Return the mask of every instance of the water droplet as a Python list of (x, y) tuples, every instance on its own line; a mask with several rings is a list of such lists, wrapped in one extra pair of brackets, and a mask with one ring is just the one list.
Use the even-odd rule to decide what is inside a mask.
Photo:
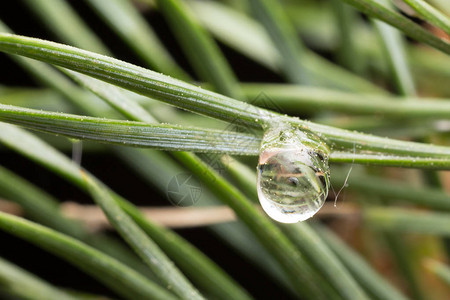
[(294, 223), (305, 220), (313, 216), (323, 205), (328, 194), (329, 180), (329, 172), (328, 159), (329, 149), (324, 141), (313, 133), (291, 125), (284, 125), (268, 129), (265, 133), (262, 141), (258, 167), (258, 180), (257, 187), (259, 200), (266, 213), (274, 220), (285, 223)]

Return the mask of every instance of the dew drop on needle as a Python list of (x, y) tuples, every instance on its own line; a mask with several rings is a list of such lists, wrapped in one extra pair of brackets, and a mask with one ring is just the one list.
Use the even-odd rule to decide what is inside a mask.
[(324, 141), (311, 132), (289, 124), (285, 124), (268, 129), (265, 133), (261, 145), (258, 169), (258, 176), (257, 187), (259, 200), (264, 210), (272, 219), (284, 223), (294, 223), (305, 220), (313, 216), (323, 205), (328, 194), (329, 182), (329, 170), (328, 161), (329, 149)]

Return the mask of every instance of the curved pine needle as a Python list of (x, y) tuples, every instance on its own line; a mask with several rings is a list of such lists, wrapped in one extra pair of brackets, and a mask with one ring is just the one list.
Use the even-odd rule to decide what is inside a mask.
[[(327, 281), (332, 282), (333, 285), (343, 298), (348, 299), (368, 299), (366, 294), (357, 283), (357, 279), (352, 277), (347, 270), (334, 255), (329, 248), (310, 226), (305, 222), (294, 224), (277, 224), (287, 236), (308, 259), (315, 268), (318, 269)], [(238, 183), (238, 186), (250, 196), (253, 201), (257, 199), (256, 191), (254, 187), (257, 179), (255, 173), (250, 171), (248, 167), (238, 162), (231, 160), (228, 164), (224, 164), (225, 168)], [(223, 161), (227, 161), (227, 157), (223, 157)]]
[(263, 95), (278, 106), (283, 112), (290, 113), (299, 113), (304, 110), (311, 111), (331, 111), (352, 114), (373, 115), (399, 119), (413, 119), (417, 118), (424, 119), (450, 119), (450, 99), (407, 97), (398, 97), (368, 94), (356, 94), (311, 87), (289, 84), (243, 84), (243, 89), (246, 95), (250, 99), (254, 99), (260, 95)]
[(437, 49), (445, 53), (450, 54), (450, 44), (429, 32), (428, 31), (412, 21), (396, 12), (393, 11), (381, 4), (375, 0), (341, 0), (351, 5), (366, 14), (381, 20), (397, 28), (408, 36)]
[(250, 6), (255, 14), (264, 26), (271, 39), (273, 44), (280, 52), (282, 68), (287, 78), (292, 82), (300, 84), (308, 84), (312, 85), (318, 81), (311, 73), (309, 69), (304, 66), (305, 56), (305, 50), (299, 39), (296, 36), (295, 30), (285, 14), (282, 6), (278, 1), (264, 0), (250, 0)]
[[(215, 192), (221, 197), (223, 201), (239, 213), (240, 218), (246, 221), (248, 226), (279, 262), (289, 276), (292, 283), (304, 283), (294, 286), (299, 292), (307, 293), (313, 295), (323, 295), (324, 291), (317, 286), (319, 282), (315, 281), (316, 275), (301, 258), (295, 248), (279, 230), (250, 203), (247, 199), (218, 175), (199, 159), (181, 160), (182, 156), (180, 156), (180, 161), (194, 171), (198, 171), (196, 174)], [(80, 174), (78, 167), (73, 164), (68, 158), (60, 154), (54, 149), (35, 137), (12, 125), (0, 123), (0, 138), (1, 142), (31, 159), (52, 170), (78, 185), (85, 188), (85, 184)], [(123, 202), (119, 196), (115, 195), (117, 201)], [(126, 210), (129, 204), (122, 207)], [(148, 226), (154, 227), (149, 222)]]
[(360, 255), (347, 245), (328, 229), (323, 226), (319, 226), (315, 225), (316, 231), (327, 243), (332, 251), (336, 254), (349, 270), (358, 280), (370, 294), (375, 296), (379, 299), (406, 300), (408, 299), (402, 294), (371, 267)]
[[(407, 64), (408, 59), (404, 43), (404, 36), (397, 30), (391, 26), (381, 21), (374, 19), (373, 23), (378, 32), (378, 36), (384, 50), (384, 55), (390, 67), (393, 79), (394, 79), (398, 93), (407, 96), (416, 94), (416, 90), (414, 82), (408, 63)], [(391, 4), (389, 0), (381, 0), (380, 4), (386, 5), (387, 8), (391, 9)]]
[(110, 55), (110, 51), (105, 46), (99, 38), (94, 34), (92, 32), (86, 24), (76, 13), (66, 0), (25, 0), (29, 8), (33, 10), (35, 14), (39, 16), (41, 21), (46, 24), (49, 29), (54, 32), (57, 37), (62, 41), (81, 48), (103, 54)]
[(81, 300), (81, 299), (55, 287), (23, 269), (5, 260), (0, 257), (0, 289), (5, 289), (6, 292), (21, 299), (44, 300)]
[(110, 257), (76, 240), (45, 227), (23, 219), (0, 212), (0, 229), (30, 242), (66, 260), (103, 283), (116, 292), (126, 298), (131, 300), (140, 299), (159, 299), (163, 300), (176, 298), (156, 284), (136, 272), (132, 269)]
[(27, 217), (43, 225), (75, 238), (115, 258), (130, 267), (148, 277), (153, 279), (153, 275), (149, 270), (133, 252), (125, 245), (114, 239), (102, 234), (93, 234), (81, 224), (62, 215), (60, 210), (59, 201), (41, 189), (10, 171), (0, 166), (0, 195), (11, 201), (19, 204)]
[[(257, 135), (241, 133), (233, 131), (225, 131), (161, 124), (153, 124), (131, 121), (114, 120), (35, 110), (0, 104), (0, 121), (22, 126), (33, 130), (62, 135), (72, 138), (139, 147), (149, 147), (162, 150), (177, 151), (207, 152), (246, 155), (259, 155), (261, 137)], [(344, 163), (353, 162), (362, 164), (416, 168), (445, 169), (450, 169), (450, 160), (445, 152), (450, 150), (445, 147), (441, 147), (443, 153), (422, 157), (414, 157), (407, 152), (403, 155), (391, 155), (384, 153), (368, 153), (360, 152), (356, 153), (333, 151), (330, 157), (330, 161)], [(400, 142), (405, 145), (416, 144), (409, 142)]]
[(450, 158), (418, 157), (414, 157), (406, 155), (405, 156), (387, 155), (372, 153), (355, 153), (334, 151), (330, 155), (330, 161), (338, 163), (350, 163), (354, 162), (360, 164), (364, 164), (378, 166), (391, 166), (409, 168), (438, 169), (445, 170), (450, 170)]
[[(351, 174), (348, 180), (349, 189), (360, 192), (369, 193), (383, 199), (384, 202), (389, 203), (401, 203), (418, 205), (437, 210), (444, 211), (450, 211), (450, 195), (438, 188), (423, 187), (419, 187), (401, 181), (381, 178), (377, 176), (361, 174), (358, 174), (354, 176)], [(331, 183), (332, 181), (333, 186), (343, 186), (345, 179), (345, 174), (342, 172), (332, 170)]]
[(113, 84), (194, 112), (253, 128), (261, 128), (261, 126), (270, 126), (275, 122), (285, 121), (298, 124), (321, 135), (337, 147), (345, 149), (357, 148), (363, 150), (381, 152), (393, 154), (406, 154), (414, 156), (444, 157), (450, 155), (450, 150), (444, 147), (393, 140), (335, 128), (284, 116), (214, 93), (151, 71), (118, 60), (71, 47), (37, 39), (1, 33), (0, 38), (0, 50), (9, 53), (22, 55), (41, 60), (77, 71)]
[(190, 300), (195, 299), (199, 300), (204, 298), (200, 294), (185, 277), (174, 265), (160, 248), (156, 244), (125, 212), (115, 200), (106, 188), (98, 183), (88, 175), (82, 171), (81, 175), (87, 185), (87, 189), (91, 194), (95, 201), (103, 211), (110, 222), (118, 232), (127, 242), (168, 289), (182, 299)]
[(310, 51), (303, 46), (297, 36), (294, 28), (278, 1), (270, 0), (251, 0), (250, 3), (253, 10), (259, 18), (264, 26), (274, 45), (278, 50), (280, 54), (280, 66), (285, 73), (287, 78), (292, 82), (313, 85), (323, 85), (348, 90), (363, 90), (374, 93), (384, 93), (383, 90), (369, 82), (325, 60), (321, 57)]
[(423, 262), (424, 266), (440, 278), (450, 287), (450, 267), (447, 265), (441, 262), (432, 259), (428, 259)]
[[(148, 221), (127, 201), (117, 196), (116, 199), (133, 219), (146, 231), (183, 270), (197, 285), (209, 295), (221, 299), (250, 299), (248, 293), (242, 288), (219, 267), (200, 251), (191, 244), (172, 231), (167, 230)], [(42, 143), (14, 127), (3, 127), (2, 141), (28, 157), (36, 160), (85, 189), (83, 181), (75, 175), (80, 173), (56, 152)], [(17, 61), (30, 73), (69, 99), (72, 103), (91, 114), (104, 116), (105, 112), (101, 112), (103, 102), (91, 103), (90, 99), (86, 100), (82, 91), (63, 76), (46, 64), (18, 56)], [(101, 97), (108, 99), (108, 103), (132, 119), (137, 118), (143, 121), (151, 121), (148, 113), (144, 115), (143, 111), (122, 96), (118, 88), (107, 84), (79, 74), (79, 76), (71, 76), (76, 80), (86, 85), (94, 92), (102, 91)], [(152, 170), (157, 175), (152, 179), (163, 183), (165, 192), (167, 182), (161, 174), (169, 171), (167, 166), (176, 164), (164, 154), (157, 151), (143, 151), (143, 159), (151, 158), (151, 162), (146, 171)], [(143, 150), (119, 147), (113, 149), (139, 168), (144, 168), (142, 157), (135, 157)], [(26, 151), (8, 138), (21, 136), (20, 140), (34, 144), (32, 153)], [(181, 172), (180, 167), (173, 171), (170, 176)], [(4, 25), (0, 23), (1, 30), (8, 30)], [(104, 245), (97, 239), (93, 239), (98, 245)], [(111, 116), (110, 110), (106, 115)], [(159, 170), (156, 166), (163, 168)]]
[(106, 119), (42, 111), (22, 108), (0, 104), (0, 120), (6, 122), (22, 126), (34, 130), (66, 136), (72, 138), (139, 147), (150, 147), (155, 149), (176, 151), (211, 152), (220, 152), (250, 155), (256, 155), (259, 151), (260, 138), (254, 135), (230, 131), (226, 131), (161, 124), (151, 124), (139, 122)]
[[(255, 61), (266, 67), (275, 71), (279, 71), (280, 60), (280, 56), (278, 51), (272, 43), (269, 37), (262, 26), (254, 20), (244, 14), (239, 12), (220, 2), (214, 1), (200, 1), (196, 0), (187, 2), (199, 20), (206, 29), (213, 34), (215, 38), (219, 40), (226, 45), (239, 51)], [(227, 27), (222, 25), (227, 23)]]
[(190, 78), (188, 74), (178, 66), (174, 60), (158, 38), (156, 34), (129, 0), (111, 0), (107, 1), (99, 0), (86, 0), (98, 13), (105, 21), (136, 54), (151, 67), (156, 70), (183, 80), (189, 80)]
[(197, 74), (202, 80), (210, 82), (214, 87), (217, 92), (231, 97), (237, 99), (243, 98), (237, 79), (234, 74), (226, 59), (215, 42), (207, 31), (198, 22), (188, 6), (181, 0), (157, 0), (158, 8), (167, 20), (179, 42), (183, 46), (183, 50)]
[[(131, 204), (110, 190), (115, 199), (126, 212), (166, 251), (177, 264), (183, 267), (184, 272), (191, 277), (196, 279), (196, 282), (206, 290), (210, 287), (215, 287), (216, 292), (224, 297), (217, 296), (218, 299), (229, 299), (230, 296), (234, 299), (249, 299), (249, 295), (233, 281), (227, 274), (196, 248), (175, 233), (150, 222)], [(60, 175), (85, 191), (86, 185), (77, 166), (65, 156), (44, 142), (18, 127), (0, 122), (0, 142), (4, 144), (8, 147)], [(208, 274), (208, 279), (203, 278), (205, 274)], [(214, 294), (214, 291), (208, 291), (208, 294)], [(126, 151), (124, 155), (130, 155)]]
[(363, 213), (363, 219), (373, 228), (379, 230), (390, 232), (418, 233), (450, 237), (450, 214), (448, 213), (424, 211), (411, 209), (391, 208), (377, 207), (366, 209)]
[(403, 0), (411, 7), (421, 16), (426, 20), (432, 24), (443, 30), (450, 35), (450, 18), (429, 4), (422, 0)]

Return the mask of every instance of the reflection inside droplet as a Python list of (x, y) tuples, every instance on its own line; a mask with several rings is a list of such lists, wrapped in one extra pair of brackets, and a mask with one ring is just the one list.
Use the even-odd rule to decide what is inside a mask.
[(80, 165), (81, 165), (82, 156), (83, 148), (82, 140), (70, 139), (72, 143), (72, 160), (75, 164)]
[(258, 169), (258, 197), (263, 208), (270, 217), (277, 221), (285, 223), (293, 223), (305, 220), (313, 216), (323, 205), (327, 196), (329, 183), (328, 148), (322, 140), (311, 132), (302, 130), (297, 127), (287, 126), (269, 129), (265, 134), (262, 141)]

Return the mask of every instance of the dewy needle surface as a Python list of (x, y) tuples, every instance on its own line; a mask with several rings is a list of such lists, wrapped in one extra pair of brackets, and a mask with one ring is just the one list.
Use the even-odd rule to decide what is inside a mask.
[(266, 213), (275, 220), (284, 223), (294, 223), (305, 220), (313, 216), (323, 205), (328, 194), (329, 184), (329, 172), (328, 158), (330, 150), (322, 139), (312, 132), (291, 124), (280, 124), (270, 128), (266, 131), (262, 140), (258, 168), (258, 174), (257, 187), (259, 200)]

